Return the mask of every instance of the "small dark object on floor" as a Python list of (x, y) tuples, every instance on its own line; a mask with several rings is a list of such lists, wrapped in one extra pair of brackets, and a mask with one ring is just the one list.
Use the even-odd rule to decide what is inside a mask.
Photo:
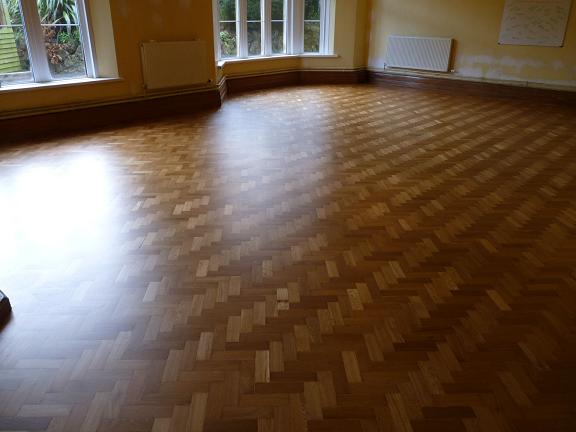
[(8, 298), (1, 290), (0, 292), (0, 321), (3, 320), (9, 316), (11, 312), (11, 306)]

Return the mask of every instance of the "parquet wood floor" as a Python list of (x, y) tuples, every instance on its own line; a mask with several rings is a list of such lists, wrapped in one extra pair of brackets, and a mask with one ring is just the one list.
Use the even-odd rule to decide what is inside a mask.
[(485, 432), (576, 431), (576, 112), (567, 108), (402, 89), (386, 89), (364, 86), (287, 88), (233, 97), (218, 111), (0, 150), (0, 288), (10, 296), (15, 315), (0, 334), (0, 431), (120, 432), (239, 431)]

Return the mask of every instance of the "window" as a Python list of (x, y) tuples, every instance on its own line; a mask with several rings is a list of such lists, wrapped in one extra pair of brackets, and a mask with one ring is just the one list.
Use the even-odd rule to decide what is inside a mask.
[(243, 58), (287, 54), (331, 54), (329, 33), (330, 35), (331, 0), (214, 0), (217, 59)]
[(96, 77), (91, 53), (88, 29), (83, 0), (0, 0), (0, 81), (4, 84), (24, 82), (46, 82), (56, 80), (85, 77)]

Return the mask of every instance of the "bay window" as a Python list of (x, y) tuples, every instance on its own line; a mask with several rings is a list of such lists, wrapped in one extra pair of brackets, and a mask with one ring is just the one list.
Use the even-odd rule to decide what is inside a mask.
[(329, 34), (331, 30), (330, 11), (332, 0), (214, 0), (215, 29), (217, 60), (224, 60), (234, 58), (265, 57), (286, 54), (331, 54)]
[(27, 82), (46, 82), (65, 79), (88, 77), (95, 77), (96, 73), (92, 55), (87, 18), (84, 7), (84, 0), (0, 0), (0, 83), (5, 84)]

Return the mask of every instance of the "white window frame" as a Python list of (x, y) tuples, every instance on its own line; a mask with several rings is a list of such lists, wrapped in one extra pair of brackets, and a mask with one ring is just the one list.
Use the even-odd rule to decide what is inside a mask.
[[(53, 77), (49, 66), (43, 31), (36, 0), (20, 0), (20, 7), (28, 52), (28, 56), (30, 60), (30, 67), (34, 82), (39, 83), (49, 82), (58, 80)], [(86, 67), (86, 73), (88, 78), (96, 78), (98, 74), (94, 56), (93, 42), (91, 36), (88, 16), (84, 0), (76, 0), (78, 20), (78, 25), (80, 32)]]
[(213, 0), (213, 16), (216, 60), (221, 61), (265, 57), (275, 57), (285, 55), (300, 55), (313, 56), (332, 55), (331, 38), (333, 26), (331, 9), (333, 0), (320, 0), (320, 39), (318, 52), (304, 52), (304, 0), (284, 0), (284, 53), (272, 53), (272, 37), (271, 0), (261, 0), (262, 27), (262, 50), (261, 55), (249, 55), (248, 50), (247, 9), (247, 0), (236, 0), (236, 19), (237, 53), (235, 57), (222, 57), (220, 35), (220, 13), (218, 0)]

